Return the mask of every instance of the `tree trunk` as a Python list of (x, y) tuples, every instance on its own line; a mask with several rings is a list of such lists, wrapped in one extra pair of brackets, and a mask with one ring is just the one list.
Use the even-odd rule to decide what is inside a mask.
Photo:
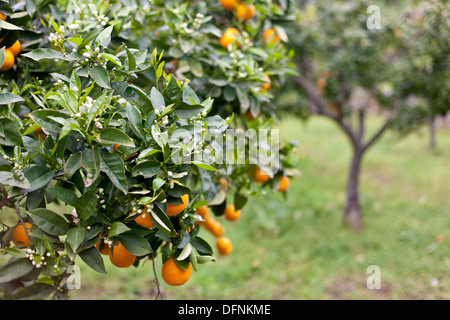
[(362, 217), (360, 204), (359, 197), (359, 177), (361, 166), (362, 159), (364, 151), (362, 148), (354, 148), (353, 156), (350, 168), (349, 173), (347, 184), (347, 195), (345, 207), (344, 212), (344, 219), (354, 232), (360, 232), (362, 225)]
[(436, 118), (434, 117), (429, 120), (429, 125), (430, 135), (429, 146), (431, 150), (435, 150), (436, 144)]

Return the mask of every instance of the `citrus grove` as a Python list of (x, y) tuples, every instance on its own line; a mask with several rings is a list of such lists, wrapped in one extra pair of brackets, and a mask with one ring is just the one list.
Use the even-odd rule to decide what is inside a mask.
[[(217, 158), (236, 141), (212, 142), (206, 138), (209, 130), (221, 135), (228, 129), (270, 130), (277, 119), (272, 92), (285, 84), (287, 75), (296, 74), (290, 61), (294, 53), (286, 49), (287, 38), (283, 25), (292, 19), (286, 1), (128, 1), (126, 6), (119, 1), (60, 1), (56, 4), (30, 0), (25, 2), (0, 2), (0, 197), (0, 252), (5, 263), (0, 269), (0, 290), (5, 298), (18, 299), (65, 299), (69, 292), (67, 280), (78, 257), (93, 270), (106, 274), (104, 259), (108, 259), (117, 268), (143, 267), (145, 260), (162, 259), (162, 269), (157, 272), (168, 285), (179, 286), (189, 281), (193, 271), (200, 271), (200, 265), (215, 260), (214, 251), (225, 256), (238, 248), (225, 234), (225, 224), (237, 221), (244, 213), (247, 199), (268, 189), (286, 194), (293, 171), (288, 159), (294, 144), (282, 142), (269, 150), (269, 154), (279, 154), (279, 162), (271, 166), (248, 158), (248, 140), (244, 149), (246, 159), (243, 163), (207, 162), (194, 157), (208, 149)], [(218, 239), (212, 246), (200, 236), (208, 231)], [(230, 156), (234, 161), (242, 150), (235, 150)]]

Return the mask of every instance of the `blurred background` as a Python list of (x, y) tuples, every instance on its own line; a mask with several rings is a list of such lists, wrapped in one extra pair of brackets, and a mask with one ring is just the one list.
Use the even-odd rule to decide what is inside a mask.
[[(378, 7), (367, 10), (372, 3), (363, 1), (294, 1), (291, 10), (298, 18), (293, 26), (286, 26), (286, 36), (294, 52), (299, 74), (284, 83), (276, 104), (281, 138), (298, 142), (291, 160), (300, 174), (292, 179), (286, 196), (269, 192), (249, 202), (238, 221), (231, 223), (218, 216), (233, 244), (233, 252), (227, 256), (218, 256), (217, 262), (202, 265), (183, 288), (167, 286), (161, 279), (159, 259), (155, 266), (164, 299), (450, 299), (450, 173), (449, 56), (450, 22), (448, 6), (444, 1), (406, 1), (375, 1)], [(150, 260), (141, 268), (117, 269), (106, 259), (107, 276), (96, 273), (81, 263), (81, 290), (71, 292), (72, 299), (152, 299), (158, 294)], [(348, 189), (351, 164), (355, 162), (355, 153), (360, 159), (356, 200), (349, 198)], [(380, 271), (380, 289), (371, 290), (367, 288), (368, 266), (377, 265)], [(348, 215), (360, 216), (356, 226), (348, 223)], [(214, 237), (202, 228), (201, 236), (212, 242)], [(374, 142), (365, 150), (357, 147), (370, 141)]]

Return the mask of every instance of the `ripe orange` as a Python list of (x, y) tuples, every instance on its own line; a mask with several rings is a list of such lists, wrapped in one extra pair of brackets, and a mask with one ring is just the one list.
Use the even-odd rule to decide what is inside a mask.
[(207, 206), (205, 204), (204, 206), (197, 208), (196, 213), (198, 214), (203, 218), (204, 218), (208, 215), (208, 211), (209, 211)]
[(150, 228), (149, 229), (153, 228), (153, 224), (154, 225), (152, 220), (150, 214), (147, 209), (144, 209), (143, 213), (136, 218), (135, 219), (134, 221), (138, 224), (146, 228)]
[(121, 144), (115, 144), (112, 149), (112, 152), (115, 152), (120, 145)]
[(220, 2), (223, 8), (227, 10), (232, 10), (236, 7), (239, 2), (238, 0), (220, 0)]
[(277, 191), (282, 192), (286, 191), (289, 185), (290, 181), (289, 177), (285, 176), (282, 176), (279, 181), (279, 186)]
[(219, 179), (219, 181), (221, 184), (221, 190), (227, 190), (229, 188), (229, 184), (227, 180), (226, 179), (222, 177), (222, 178)]
[(100, 250), (100, 246), (103, 241), (102, 240), (101, 238), (97, 243), (96, 246), (97, 250), (102, 254), (105, 255), (109, 255), (110, 253), (110, 249), (108, 245), (104, 243), (102, 250)]
[(224, 237), (220, 237), (222, 238), (217, 239), (216, 244), (218, 251), (221, 255), (227, 255), (232, 252), (232, 246), (231, 242), (228, 238)]
[(19, 54), (21, 50), (21, 44), (19, 40), (18, 40), (10, 47), (6, 49), (10, 50), (13, 53), (14, 57), (17, 57), (18, 53)]
[(0, 20), (1, 20), (5, 21), (7, 17), (7, 16), (1, 13), (0, 14)]
[(224, 216), (226, 220), (231, 221), (235, 221), (240, 217), (241, 211), (242, 210), (235, 210), (235, 209), (234, 205), (230, 204), (232, 205), (227, 205), (224, 212)]
[(1, 67), (0, 66), (0, 71), (6, 71), (10, 69), (14, 64), (15, 60), (14, 55), (10, 50), (6, 49), (5, 50), (5, 59)]
[(265, 173), (258, 167), (256, 167), (256, 168), (253, 179), (254, 182), (264, 183), (268, 181), (270, 178), (270, 176)]
[[(229, 47), (227, 46), (235, 42), (240, 34), (240, 32), (235, 28), (228, 28), (224, 33), (220, 39), (219, 42), (222, 47), (226, 49)], [(240, 47), (240, 43), (238, 42), (236, 42), (237, 47)]]
[(327, 83), (325, 78), (320, 77), (317, 81), (316, 83), (317, 87), (321, 90), (325, 88), (326, 84)]
[(278, 36), (273, 28), (268, 28), (270, 29), (266, 29), (263, 34), (263, 38), (266, 43), (268, 42), (273, 43), (280, 42), (280, 40), (279, 36)]
[(266, 91), (270, 89), (271, 85), (271, 81), (269, 76), (266, 74), (263, 75), (265, 81), (267, 82), (263, 82), (261, 86), (262, 88), (262, 90)]
[(243, 3), (239, 3), (236, 8), (236, 16), (238, 20), (243, 21), (247, 21), (251, 19), (254, 16), (256, 9), (254, 5), (247, 6), (247, 5)]
[(163, 265), (161, 273), (163, 278), (166, 283), (172, 286), (178, 286), (182, 285), (187, 282), (190, 278), (192, 273), (192, 267), (190, 263), (186, 271), (178, 267), (174, 261), (173, 257), (170, 257)]
[(43, 132), (42, 134), (42, 129), (40, 126), (35, 132), (37, 136), (41, 138), (41, 140), (45, 141), (44, 140), (46, 139), (47, 135), (46, 136)]
[(205, 224), (205, 228), (214, 236), (216, 237), (220, 237), (225, 233), (225, 229), (223, 225), (218, 221), (212, 218), (211, 218), (207, 220)]
[(122, 268), (126, 268), (132, 266), (136, 259), (136, 256), (132, 254), (124, 247), (120, 241), (119, 241), (118, 245), (117, 245), (112, 248), (114, 249), (109, 252), (110, 259), (113, 264), (118, 267)]
[[(16, 246), (20, 246), (29, 247), (30, 243), (30, 242), (25, 232), (25, 229), (21, 222), (15, 228), (12, 234), (12, 238), (14, 243)], [(25, 222), (25, 225), (27, 229), (28, 234), (29, 233), (32, 226), (30, 222)]]
[(183, 204), (175, 205), (167, 204), (167, 210), (166, 214), (169, 216), (174, 216), (182, 212), (186, 207), (187, 206), (189, 197), (188, 194), (186, 194), (181, 197)]

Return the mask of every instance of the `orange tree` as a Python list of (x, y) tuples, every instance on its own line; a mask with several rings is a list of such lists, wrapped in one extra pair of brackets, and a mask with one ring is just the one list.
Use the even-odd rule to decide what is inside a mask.
[[(0, 289), (5, 298), (65, 298), (70, 287), (69, 279), (77, 256), (95, 271), (106, 273), (102, 254), (107, 255), (116, 267), (138, 266), (143, 259), (154, 259), (160, 253), (163, 262), (162, 277), (170, 285), (182, 285), (200, 264), (214, 260), (212, 247), (199, 236), (198, 222), (207, 222), (196, 210), (212, 203), (215, 213), (223, 214), (226, 203), (231, 201), (237, 211), (245, 205), (248, 196), (261, 191), (261, 184), (253, 182), (255, 168), (262, 167), (266, 173), (257, 181), (278, 191), (286, 191), (290, 165), (287, 157), (293, 145), (287, 144), (270, 149), (269, 154), (280, 153), (281, 161), (275, 166), (264, 166), (248, 159), (240, 164), (215, 163), (194, 156), (205, 151), (210, 143), (207, 133), (211, 131), (220, 136), (229, 128), (270, 129), (274, 114), (268, 84), (280, 85), (289, 69), (287, 52), (279, 39), (286, 40), (282, 29), (270, 25), (283, 17), (289, 8), (258, 1), (251, 7), (223, 13), (223, 5), (214, 2), (192, 3), (128, 1), (126, 7), (120, 1), (59, 1), (58, 5), (30, 0), (25, 3), (1, 2), (0, 97), (0, 167), (1, 251), (7, 262), (0, 270)], [(224, 48), (220, 44), (221, 28), (232, 23), (241, 30), (233, 43)], [(235, 140), (218, 142), (210, 150), (214, 156), (221, 156), (221, 150), (236, 144)], [(219, 252), (229, 253), (231, 245), (223, 251), (224, 239), (220, 239)], [(15, 225), (7, 224), (12, 215), (17, 216)], [(245, 139), (243, 148), (248, 156), (249, 142)], [(191, 23), (200, 25), (194, 30), (187, 28)], [(236, 150), (229, 157), (239, 157)], [(249, 112), (247, 117), (234, 116)]]

